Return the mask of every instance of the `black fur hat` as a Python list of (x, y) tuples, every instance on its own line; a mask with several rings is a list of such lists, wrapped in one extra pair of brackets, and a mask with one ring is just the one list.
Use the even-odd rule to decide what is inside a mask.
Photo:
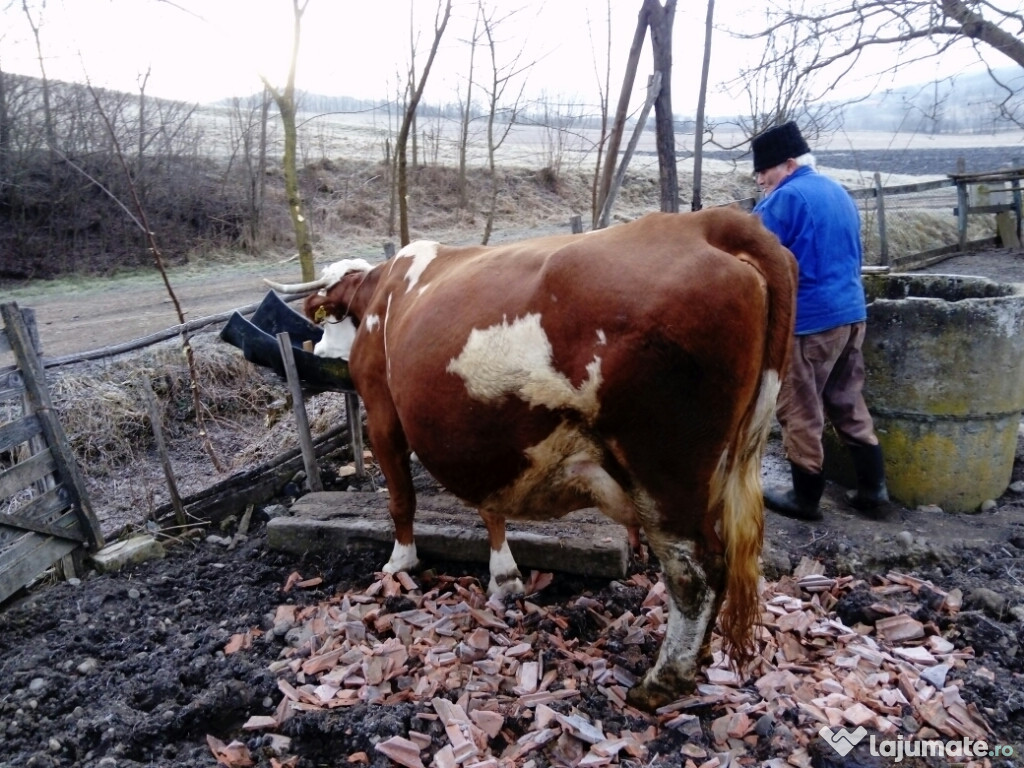
[(781, 125), (773, 127), (753, 138), (752, 143), (754, 172), (759, 172), (783, 163), (790, 158), (796, 158), (808, 153), (810, 149), (795, 122), (790, 121)]

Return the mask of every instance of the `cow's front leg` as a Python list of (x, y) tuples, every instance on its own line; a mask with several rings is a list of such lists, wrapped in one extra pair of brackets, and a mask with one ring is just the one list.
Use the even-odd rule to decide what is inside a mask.
[(373, 422), (368, 419), (371, 443), (387, 483), (389, 494), (388, 508), (394, 525), (395, 540), (391, 556), (383, 568), (383, 572), (392, 573), (415, 570), (419, 562), (414, 538), (413, 524), (416, 502), (410, 464), (410, 453), (407, 442), (395, 416), (383, 429), (379, 423), (385, 419), (378, 419), (376, 431)]
[(509, 548), (506, 536), (505, 518), (501, 515), (480, 510), (480, 514), (488, 530), (489, 546), (490, 551), (489, 560), (490, 581), (488, 587), (488, 595), (503, 597), (507, 595), (524, 593), (524, 587), (521, 574)]
[(697, 670), (710, 661), (710, 639), (724, 595), (724, 571), (722, 559), (716, 555), (702, 561), (697, 556), (695, 543), (687, 540), (677, 540), (652, 547), (660, 560), (669, 594), (669, 610), (664, 639), (655, 663), (642, 680), (628, 692), (627, 701), (634, 706), (649, 712), (674, 701), (695, 688)]

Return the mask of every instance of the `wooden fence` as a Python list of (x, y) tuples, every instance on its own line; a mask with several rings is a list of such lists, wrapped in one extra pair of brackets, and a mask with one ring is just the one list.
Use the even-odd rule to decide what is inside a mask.
[[(866, 254), (866, 262), (898, 269), (915, 269), (940, 261), (954, 253), (991, 245), (1002, 245), (1006, 247), (1019, 247), (1021, 242), (1022, 210), (1021, 181), (1024, 177), (1024, 166), (992, 172), (951, 174), (945, 179), (883, 188), (879, 173), (874, 173), (875, 187), (850, 191), (851, 197), (865, 205), (873, 203), (874, 209), (867, 211), (876, 222), (878, 239), (878, 253)], [(897, 207), (904, 197), (917, 196), (939, 190), (955, 191), (955, 206), (947, 211), (957, 218), (957, 241), (921, 252), (891, 256), (890, 248), (889, 224)], [(998, 233), (989, 238), (971, 241), (968, 237), (969, 216), (979, 214), (995, 214)], [(908, 206), (902, 206), (899, 210), (906, 211)], [(996, 203), (990, 199), (1000, 197)]]
[(74, 557), (84, 547), (95, 550), (103, 544), (100, 528), (89, 502), (82, 476), (50, 398), (29, 312), (20, 310), (15, 303), (0, 304), (3, 326), (0, 330), (0, 362), (9, 358), (14, 362), (0, 366), (0, 448), (0, 602), (12, 595), (57, 561), (62, 561), (65, 574), (74, 573)]

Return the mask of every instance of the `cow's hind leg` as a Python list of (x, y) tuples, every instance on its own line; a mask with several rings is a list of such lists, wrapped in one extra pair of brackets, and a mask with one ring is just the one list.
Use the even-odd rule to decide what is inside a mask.
[(724, 561), (718, 556), (698, 557), (696, 542), (684, 540), (668, 542), (661, 541), (652, 546), (661, 563), (669, 594), (669, 612), (664, 639), (656, 662), (641, 681), (628, 692), (628, 703), (640, 709), (652, 711), (695, 689), (696, 672), (710, 660), (710, 639), (724, 595)]

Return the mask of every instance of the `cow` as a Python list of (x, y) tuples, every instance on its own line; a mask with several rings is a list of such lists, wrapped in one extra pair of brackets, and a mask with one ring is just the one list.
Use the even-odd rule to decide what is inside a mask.
[(452, 246), (417, 240), (378, 266), (338, 261), (321, 280), (290, 286), (267, 282), (281, 292), (317, 291), (306, 297), (303, 312), (314, 321), (351, 319), (357, 327), (348, 362), (353, 382), (365, 405), (369, 441), (387, 482), (395, 542), (384, 572), (412, 570), (418, 562), (413, 530), (415, 497), (410, 468), (411, 452), (440, 484), (480, 512), (490, 538), (490, 594), (507, 595), (523, 591), (522, 577), (506, 541), (505, 519), (546, 520), (592, 506), (632, 530), (642, 529), (659, 562), (670, 599), (666, 629), (656, 662), (629, 692), (628, 703), (650, 712), (692, 690), (700, 667), (710, 661), (710, 639), (717, 617), (726, 649), (735, 664), (749, 660), (760, 609), (758, 587), (763, 527), (760, 463), (793, 330), (796, 266), (792, 255), (750, 214), (729, 206), (692, 213), (652, 213), (630, 222), (583, 234), (551, 236), (492, 246)]

